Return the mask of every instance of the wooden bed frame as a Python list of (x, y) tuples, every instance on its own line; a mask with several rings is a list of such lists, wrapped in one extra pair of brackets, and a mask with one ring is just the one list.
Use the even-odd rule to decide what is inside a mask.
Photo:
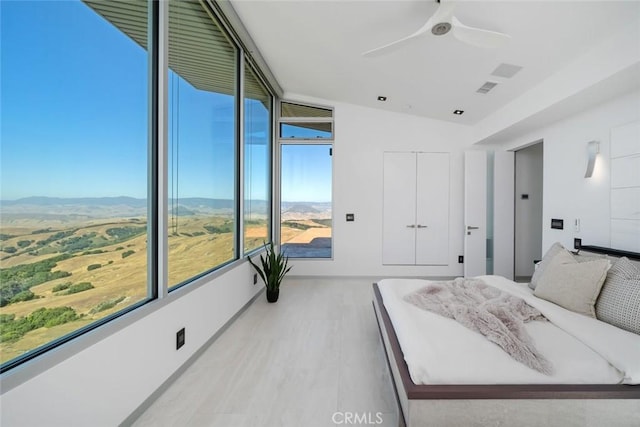
[(468, 426), (472, 425), (537, 426), (640, 426), (640, 386), (625, 385), (571, 384), (455, 385), (417, 385), (412, 382), (404, 357), (377, 284), (373, 283), (373, 304), (395, 391), (398, 399), (400, 425), (413, 426)]

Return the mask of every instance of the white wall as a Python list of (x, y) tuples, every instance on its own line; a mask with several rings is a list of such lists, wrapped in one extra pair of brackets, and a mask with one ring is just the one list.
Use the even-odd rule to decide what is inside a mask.
[[(533, 131), (515, 138), (504, 146), (508, 149), (514, 149), (540, 139), (544, 139), (544, 165), (543, 238), (542, 249), (543, 253), (557, 240), (567, 247), (573, 248), (573, 237), (580, 237), (584, 245), (596, 245), (608, 247), (610, 242), (610, 129), (640, 119), (640, 92), (634, 92), (617, 98), (544, 128)], [(600, 140), (600, 150), (593, 177), (588, 179), (584, 178), (587, 162), (587, 143), (592, 140)], [(566, 220), (564, 230), (554, 230), (550, 228), (550, 218), (558, 218)], [(581, 220), (581, 229), (578, 233), (573, 228), (573, 221), (577, 218)]]
[(640, 252), (640, 121), (637, 121), (612, 129), (611, 134), (611, 218), (611, 247), (622, 250)]
[[(333, 260), (295, 260), (290, 274), (294, 276), (321, 275), (350, 276), (454, 276), (462, 274), (462, 264), (458, 264), (457, 257), (463, 253), (463, 151), (470, 146), (471, 128), (456, 124), (322, 100), (311, 99), (292, 95), (285, 98), (325, 105), (334, 106), (335, 134), (333, 165), (333, 213), (334, 217)], [(448, 266), (387, 266), (382, 264), (383, 178), (383, 151), (450, 152), (450, 216)], [(345, 222), (345, 213), (355, 213), (355, 222)]]
[[(1, 426), (115, 426), (121, 423), (191, 356), (263, 287), (252, 285), (253, 272), (246, 262), (192, 291), (179, 290), (169, 297), (172, 301), (138, 321), (102, 340), (5, 393), (1, 397)], [(186, 327), (186, 343), (178, 352), (175, 348), (175, 334), (182, 327)], [(20, 366), (13, 375), (19, 375), (29, 366)]]
[[(538, 143), (532, 146), (519, 150), (515, 154), (516, 165), (515, 170), (515, 276), (532, 276), (534, 269), (533, 261), (541, 259), (542, 254), (543, 178), (543, 143)], [(528, 199), (522, 199), (523, 194), (528, 195)]]

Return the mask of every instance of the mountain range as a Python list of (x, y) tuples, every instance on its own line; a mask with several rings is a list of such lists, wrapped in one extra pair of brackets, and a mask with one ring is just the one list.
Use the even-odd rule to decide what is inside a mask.
[[(68, 215), (78, 217), (100, 218), (123, 217), (136, 217), (147, 216), (147, 199), (129, 197), (125, 196), (115, 197), (91, 197), (69, 198), (47, 197), (35, 196), (11, 200), (0, 200), (0, 214), (12, 217), (39, 217), (61, 216)], [(169, 215), (176, 214), (178, 216), (187, 216), (216, 213), (231, 214), (236, 207), (234, 200), (193, 197), (194, 198), (181, 198), (177, 200), (169, 199)], [(282, 202), (281, 207), (284, 216), (299, 216), (326, 217), (326, 213), (331, 211), (331, 202)], [(245, 205), (250, 205), (253, 213), (266, 213), (268, 209), (268, 202), (264, 200), (247, 200)]]

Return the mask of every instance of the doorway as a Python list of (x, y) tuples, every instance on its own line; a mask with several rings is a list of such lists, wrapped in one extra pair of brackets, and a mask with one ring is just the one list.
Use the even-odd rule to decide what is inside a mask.
[(543, 141), (539, 141), (515, 152), (515, 221), (514, 264), (516, 282), (529, 282), (535, 267), (534, 262), (542, 258), (543, 176)]

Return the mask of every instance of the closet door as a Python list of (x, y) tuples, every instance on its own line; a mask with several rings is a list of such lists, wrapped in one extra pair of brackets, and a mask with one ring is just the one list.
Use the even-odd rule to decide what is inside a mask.
[(449, 255), (449, 153), (417, 153), (416, 223), (416, 265), (448, 265)]
[(383, 179), (384, 185), (383, 192), (383, 264), (410, 265), (415, 264), (416, 230), (416, 153), (384, 152)]

